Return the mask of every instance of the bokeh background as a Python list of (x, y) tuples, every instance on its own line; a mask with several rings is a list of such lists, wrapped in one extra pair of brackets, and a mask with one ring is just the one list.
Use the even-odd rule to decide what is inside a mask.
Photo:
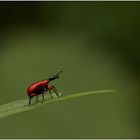
[(115, 94), (110, 93), (106, 94), (101, 94), (74, 99), (66, 102), (61, 102), (44, 105), (32, 111), (19, 113), (9, 117), (0, 119), (0, 138), (140, 138), (140, 113), (139, 109), (140, 105), (140, 71), (140, 2), (68, 2), (64, 1), (58, 2), (49, 2), (0, 2), (0, 98), (0, 105), (11, 101), (28, 98), (26, 92), (28, 85), (36, 81), (47, 78), (50, 75), (59, 71), (59, 67), (62, 66), (64, 72), (59, 80), (52, 83), (65, 95), (95, 90), (111, 89), (116, 91)]

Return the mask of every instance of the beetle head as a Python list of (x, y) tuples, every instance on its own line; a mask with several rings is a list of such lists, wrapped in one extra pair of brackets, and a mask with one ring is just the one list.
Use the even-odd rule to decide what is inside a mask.
[(56, 75), (52, 75), (49, 77), (49, 81), (52, 81), (59, 78), (60, 77)]

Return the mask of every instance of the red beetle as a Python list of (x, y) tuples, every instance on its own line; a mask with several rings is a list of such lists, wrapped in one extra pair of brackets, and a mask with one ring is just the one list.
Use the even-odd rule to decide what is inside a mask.
[(51, 93), (51, 90), (53, 90), (57, 96), (58, 98), (59, 96), (59, 94), (55, 86), (51, 85), (53, 86), (50, 86), (48, 85), (50, 81), (52, 81), (59, 78), (59, 74), (63, 72), (64, 71), (60, 71), (58, 74), (50, 76), (49, 79), (42, 80), (31, 84), (28, 88), (27, 91), (27, 93), (29, 97), (29, 104), (31, 104), (31, 100), (35, 95), (37, 99), (36, 99), (38, 102), (38, 95), (42, 94), (43, 101), (42, 102), (44, 101), (44, 93), (47, 91), (49, 91), (51, 97), (53, 97)]

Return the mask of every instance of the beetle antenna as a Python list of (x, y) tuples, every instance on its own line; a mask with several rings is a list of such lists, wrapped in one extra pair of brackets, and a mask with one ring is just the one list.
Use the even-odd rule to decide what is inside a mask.
[(62, 71), (62, 70), (55, 75), (57, 76), (64, 71)]

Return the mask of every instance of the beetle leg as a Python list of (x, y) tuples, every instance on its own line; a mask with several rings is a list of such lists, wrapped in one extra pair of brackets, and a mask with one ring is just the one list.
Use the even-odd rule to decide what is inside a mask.
[(42, 96), (43, 102), (45, 99), (44, 98), (44, 94), (42, 92)]
[(31, 105), (31, 101), (32, 97), (31, 95), (29, 98), (29, 105)]
[(52, 99), (53, 97), (51, 91), (49, 89), (49, 92)]
[(52, 86), (53, 91), (54, 91), (57, 96), (58, 98), (59, 96), (58, 92), (55, 86)]
[(38, 101), (38, 95), (36, 95), (36, 101)]

